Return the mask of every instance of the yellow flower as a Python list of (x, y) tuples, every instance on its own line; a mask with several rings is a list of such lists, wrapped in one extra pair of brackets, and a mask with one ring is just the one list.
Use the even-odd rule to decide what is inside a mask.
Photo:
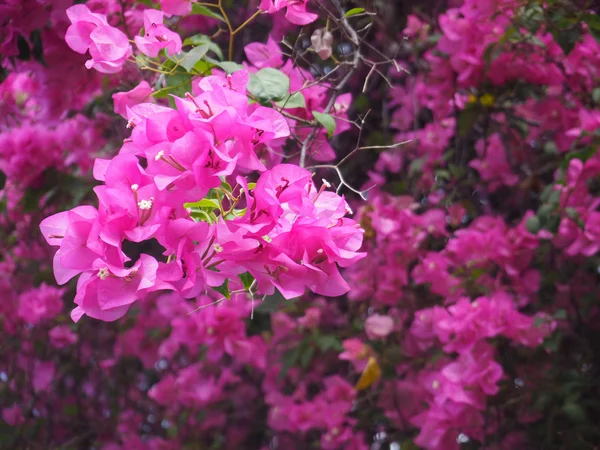
[(481, 105), (484, 107), (489, 107), (493, 106), (495, 102), (495, 97), (491, 94), (487, 93), (483, 95), (482, 95), (479, 100)]
[(381, 370), (379, 365), (375, 357), (370, 357), (365, 368), (362, 373), (360, 378), (355, 387), (356, 390), (362, 390), (366, 389), (379, 379), (381, 375)]

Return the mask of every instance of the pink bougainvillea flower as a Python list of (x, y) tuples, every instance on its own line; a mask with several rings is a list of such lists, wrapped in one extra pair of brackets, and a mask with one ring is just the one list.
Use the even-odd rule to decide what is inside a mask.
[(392, 331), (394, 326), (394, 322), (392, 318), (388, 316), (377, 314), (373, 314), (366, 319), (365, 324), (365, 331), (370, 340), (386, 338)]
[(182, 42), (180, 36), (163, 25), (163, 21), (164, 13), (153, 9), (146, 9), (144, 12), (144, 36), (135, 36), (134, 40), (139, 50), (144, 54), (151, 57), (156, 57), (160, 51), (164, 48), (170, 57), (182, 51)]
[(72, 24), (67, 30), (64, 41), (75, 51), (84, 55), (88, 50), (92, 58), (85, 63), (88, 69), (94, 68), (103, 73), (115, 73), (121, 70), (126, 60), (131, 54), (131, 48), (128, 37), (121, 31), (109, 25), (105, 16), (100, 14), (92, 13), (86, 5), (75, 5), (67, 9), (67, 14)]
[(306, 10), (306, 6), (307, 0), (261, 0), (260, 7), (261, 10), (266, 11), (272, 14), (287, 7), (285, 16), (288, 21), (296, 25), (305, 25), (315, 21), (318, 17), (318, 15), (311, 13)]
[(192, 11), (192, 0), (161, 0), (159, 1), (163, 11), (167, 14), (170, 15), (184, 16), (188, 14)]
[(269, 37), (266, 44), (259, 42), (254, 42), (247, 45), (244, 48), (245, 53), (248, 60), (253, 66), (259, 69), (267, 67), (277, 68), (283, 66), (283, 59), (281, 51), (276, 41), (270, 36)]
[(77, 305), (71, 313), (71, 316), (76, 323), (84, 314), (104, 321), (113, 321), (123, 316), (134, 302), (144, 296), (156, 283), (156, 275), (158, 264), (156, 260), (148, 255), (142, 254), (137, 262), (129, 269), (119, 269), (99, 264), (95, 271), (86, 272), (79, 279), (75, 301)]
[(114, 103), (114, 112), (129, 120), (130, 118), (127, 113), (128, 108), (130, 108), (138, 104), (148, 101), (153, 91), (153, 90), (147, 81), (143, 80), (136, 87), (129, 91), (125, 92), (119, 92), (112, 95)]

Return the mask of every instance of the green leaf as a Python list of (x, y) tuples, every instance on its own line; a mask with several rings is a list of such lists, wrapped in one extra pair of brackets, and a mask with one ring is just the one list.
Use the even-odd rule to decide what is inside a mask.
[(205, 198), (197, 202), (191, 203), (185, 203), (184, 206), (186, 208), (196, 208), (207, 209), (211, 210), (220, 209), (220, 205), (218, 201), (219, 200), (213, 199)]
[(229, 290), (228, 285), (229, 280), (227, 279), (222, 285), (217, 287), (213, 287), (213, 289), (219, 293), (224, 297), (227, 299), (231, 299), (231, 294)]
[(567, 312), (565, 309), (559, 309), (554, 313), (553, 318), (557, 320), (567, 320), (568, 317)]
[(191, 14), (200, 15), (201, 15), (213, 18), (225, 22), (225, 20), (222, 15), (218, 13), (212, 9), (201, 5), (195, 4), (192, 5), (192, 10)]
[(565, 210), (565, 212), (569, 218), (573, 220), (577, 220), (579, 218), (579, 214), (577, 210), (574, 208), (570, 207), (566, 207)]
[(260, 305), (254, 310), (260, 313), (271, 313), (275, 312), (279, 310), (281, 304), (287, 300), (277, 291), (274, 294), (266, 296), (264, 298)]
[(486, 67), (489, 67), (489, 64), (496, 59), (497, 59), (500, 54), (502, 49), (500, 45), (499, 46), (497, 42), (492, 42), (492, 43), (488, 45), (484, 51), (483, 55), (483, 59), (486, 64)]
[(544, 152), (545, 152), (551, 155), (558, 155), (559, 153), (558, 147), (556, 145), (554, 141), (546, 141), (544, 145)]
[(300, 360), (301, 367), (304, 369), (308, 368), (313, 357), (315, 352), (315, 348), (311, 346), (310, 345), (302, 354)]
[(68, 416), (77, 416), (79, 410), (77, 405), (75, 404), (68, 404), (63, 407), (63, 414), (67, 415)]
[(278, 377), (280, 381), (283, 379), (291, 367), (295, 365), (298, 360), (300, 356), (300, 347), (295, 347), (285, 353), (282, 358), (282, 366)]
[(578, 423), (584, 423), (587, 419), (585, 411), (580, 405), (574, 402), (570, 402), (563, 405), (563, 411), (571, 421)]
[(458, 132), (461, 137), (466, 135), (473, 127), (477, 121), (481, 113), (477, 108), (467, 108), (459, 113), (458, 122)]
[(600, 16), (599, 16), (595, 14), (585, 14), (583, 17), (584, 22), (593, 30), (598, 31), (600, 31)]
[(595, 88), (592, 92), (592, 98), (595, 104), (600, 104), (600, 88)]
[(532, 44), (533, 44), (536, 46), (543, 48), (547, 47), (546, 46), (543, 41), (542, 41), (537, 37), (535, 35), (531, 35), (529, 38)]
[(250, 288), (255, 280), (253, 276), (248, 272), (244, 272), (246, 273), (240, 274), (238, 276), (245, 290), (249, 292)]
[(209, 36), (202, 34), (197, 34), (184, 40), (183, 45), (185, 46), (190, 45), (195, 47), (201, 45), (209, 45), (209, 50), (213, 52), (219, 59), (223, 60), (223, 54), (220, 47), (215, 43), (211, 40)]
[(227, 74), (231, 74), (240, 70), (245, 70), (245, 67), (241, 65), (231, 61), (226, 61), (220, 62), (216, 61), (212, 61), (208, 58), (209, 61), (222, 68)]
[(44, 65), (47, 65), (44, 59), (43, 44), (41, 34), (41, 29), (37, 29), (32, 31), (30, 35), (30, 41), (33, 46), (31, 50), (32, 55), (36, 61)]
[(315, 119), (319, 123), (324, 126), (327, 132), (328, 138), (332, 137), (335, 131), (336, 127), (335, 119), (329, 114), (317, 112), (318, 111), (313, 111), (313, 115)]
[(173, 438), (177, 437), (178, 433), (178, 430), (176, 425), (171, 425), (166, 431), (166, 433), (168, 437)]
[(336, 336), (332, 335), (321, 335), (316, 338), (317, 345), (321, 351), (334, 350), (339, 351), (342, 349), (342, 345)]
[(206, 56), (210, 46), (205, 43), (193, 48), (188, 52), (182, 52), (173, 56), (170, 59), (184, 68), (189, 72), (202, 58)]
[(357, 8), (353, 8), (347, 11), (344, 16), (347, 18), (356, 15), (361, 14), (365, 12), (365, 8), (355, 7)]
[(153, 95), (156, 98), (164, 98), (169, 96), (169, 94), (175, 95), (181, 97), (185, 96), (185, 93), (191, 91), (191, 75), (182, 73), (180, 74), (176, 74), (165, 76), (165, 82), (166, 86), (154, 92)]
[(31, 52), (28, 41), (20, 34), (17, 37), (17, 49), (19, 53), (18, 52), (17, 58), (21, 59), (22, 60), (29, 60), (31, 56)]
[(276, 102), (276, 105), (282, 108), (286, 109), (301, 108), (305, 108), (306, 106), (305, 98), (301, 92), (297, 92), (290, 95), (281, 100)]
[(216, 222), (216, 217), (211, 217), (205, 210), (201, 209), (194, 209), (190, 214), (192, 218), (193, 219), (197, 222), (200, 221), (204, 221), (210, 224)]
[(261, 103), (273, 100), (281, 100), (287, 95), (290, 87), (290, 81), (287, 75), (276, 69), (270, 68), (263, 68), (257, 72), (254, 76), (251, 76), (247, 87), (249, 93), (259, 100)]
[(221, 177), (221, 179), (222, 183), (221, 183), (220, 187), (230, 193), (232, 193), (232, 188), (230, 184), (226, 181), (224, 177)]
[(527, 219), (526, 224), (526, 229), (531, 233), (536, 234), (541, 228), (541, 224), (539, 218), (536, 216), (532, 216)]
[(413, 159), (409, 167), (409, 175), (413, 175), (421, 171), (426, 161), (426, 158), (422, 157), (424, 158), (421, 158)]
[(0, 169), (0, 190), (4, 189), (5, 184), (7, 179), (6, 174), (2, 171)]

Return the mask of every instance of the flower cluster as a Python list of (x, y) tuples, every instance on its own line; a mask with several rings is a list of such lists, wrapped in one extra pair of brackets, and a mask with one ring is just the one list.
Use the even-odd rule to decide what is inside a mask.
[[(316, 189), (310, 171), (282, 163), (267, 171), (255, 152), (254, 147), (289, 135), (288, 125), (282, 116), (272, 109), (258, 105), (249, 106), (246, 94), (248, 71), (239, 71), (227, 77), (208, 76), (198, 82), (197, 94), (175, 99), (176, 109), (144, 103), (126, 109), (130, 126), (135, 128), (118, 155), (111, 160), (96, 159), (94, 177), (105, 184), (95, 188), (100, 207), (81, 206), (45, 219), (40, 226), (48, 244), (60, 246), (53, 259), (57, 283), (63, 284), (80, 274), (73, 318), (77, 321), (82, 314), (111, 321), (123, 316), (133, 302), (156, 290), (174, 290), (190, 298), (212, 287), (219, 287), (238, 274), (249, 273), (257, 283), (258, 292), (271, 295), (276, 287), (287, 299), (301, 296), (307, 287), (315, 293), (333, 296), (344, 294), (349, 290), (336, 265), (345, 267), (361, 259), (362, 230), (355, 222), (344, 217), (350, 209), (344, 199), (323, 186)], [(165, 249), (166, 263), (145, 254), (133, 261), (123, 251), (123, 241), (141, 243), (155, 238)], [(226, 177), (241, 169), (263, 171), (252, 189), (242, 176), (235, 178), (241, 191), (222, 186)], [(221, 215), (205, 220), (196, 216), (204, 202), (217, 206)], [(243, 211), (234, 209), (240, 201), (246, 204)], [(215, 197), (206, 198), (211, 191)]]

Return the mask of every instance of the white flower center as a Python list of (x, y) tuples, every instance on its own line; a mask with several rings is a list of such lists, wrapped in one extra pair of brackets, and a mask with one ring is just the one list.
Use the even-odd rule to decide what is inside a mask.
[(109, 271), (107, 267), (106, 268), (102, 268), (98, 270), (98, 274), (97, 275), (101, 280), (105, 280), (109, 275)]
[(151, 209), (153, 203), (152, 200), (142, 200), (138, 202), (138, 207), (142, 210), (147, 210)]

